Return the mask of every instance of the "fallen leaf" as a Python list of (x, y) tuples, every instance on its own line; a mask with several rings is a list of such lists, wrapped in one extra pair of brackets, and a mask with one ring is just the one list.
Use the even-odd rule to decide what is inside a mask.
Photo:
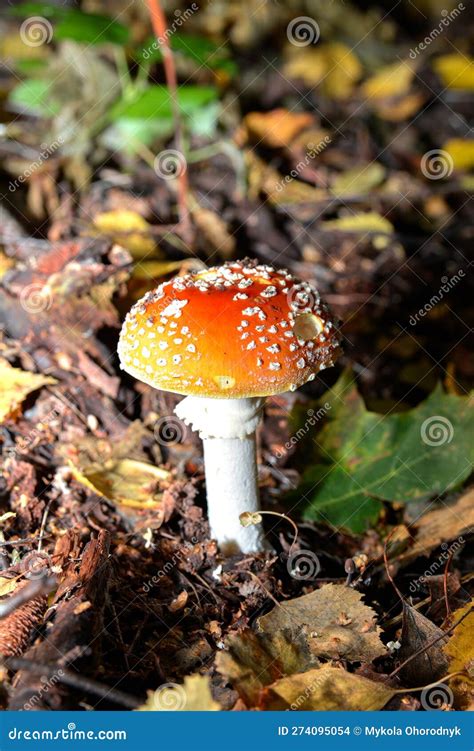
[(446, 645), (444, 647), (444, 651), (450, 661), (450, 671), (453, 672), (466, 670), (470, 672), (472, 678), (474, 678), (474, 642), (473, 638), (474, 626), (474, 600), (452, 613), (451, 619), (453, 624), (468, 613), (469, 613), (454, 630)]
[(454, 53), (437, 57), (433, 63), (434, 70), (440, 78), (444, 86), (453, 89), (464, 89), (470, 91), (474, 91), (474, 59), (459, 53)]
[(76, 480), (97, 494), (102, 496), (115, 503), (135, 508), (157, 508), (160, 504), (161, 496), (160, 483), (170, 477), (170, 472), (159, 467), (130, 459), (125, 459), (116, 461), (108, 461), (102, 466), (94, 464), (80, 470), (70, 462), (71, 470)]
[(374, 102), (374, 108), (378, 116), (386, 120), (393, 122), (400, 122), (411, 117), (420, 111), (425, 100), (425, 96), (421, 93), (413, 93), (401, 97), (397, 97), (393, 99), (385, 100), (378, 100)]
[(313, 669), (301, 674), (294, 675), (280, 679), (267, 689), (263, 701), (263, 708), (267, 710), (281, 710), (354, 711), (373, 711), (382, 709), (397, 692), (381, 683), (375, 682), (361, 676), (349, 673), (342, 669), (325, 665), (320, 668)]
[(172, 683), (165, 683), (155, 691), (149, 691), (146, 703), (139, 707), (137, 711), (220, 711), (222, 707), (213, 699), (210, 688), (209, 677), (198, 674), (194, 674), (185, 677), (183, 685)]
[(377, 73), (365, 81), (362, 85), (362, 94), (369, 99), (380, 99), (399, 96), (408, 92), (415, 74), (415, 70), (414, 65), (406, 62), (398, 62), (381, 68)]
[(234, 236), (230, 233), (224, 220), (213, 210), (204, 208), (200, 204), (190, 208), (195, 223), (207, 242), (209, 256), (217, 251), (221, 257), (228, 259), (232, 257), (234, 253), (236, 241)]
[(378, 162), (367, 163), (348, 170), (336, 176), (332, 183), (331, 189), (333, 194), (340, 196), (350, 195), (355, 193), (360, 194), (364, 194), (376, 187), (383, 181), (386, 171), (384, 167)]
[(146, 220), (139, 214), (133, 211), (122, 209), (118, 209), (97, 214), (94, 219), (94, 227), (98, 232), (109, 235), (113, 238), (113, 240), (130, 251), (135, 259), (140, 259), (156, 252), (157, 248), (155, 241), (149, 231), (150, 226)]
[(283, 108), (279, 108), (268, 112), (250, 112), (244, 119), (249, 135), (265, 145), (275, 148), (285, 147), (289, 146), (300, 132), (314, 123), (314, 118), (312, 114), (300, 112), (293, 112)]
[(474, 169), (474, 139), (453, 138), (444, 143), (442, 149), (451, 156), (455, 169), (468, 171)]
[(342, 658), (351, 661), (361, 661), (370, 662), (380, 655), (385, 654), (386, 649), (379, 636), (381, 630), (375, 623), (376, 613), (361, 601), (362, 594), (343, 585), (326, 584), (311, 593), (286, 602), (258, 620), (258, 628), (267, 635), (286, 628), (289, 632), (296, 627), (303, 627), (307, 635), (309, 646), (312, 654), (330, 659)]
[(16, 589), (17, 583), (17, 579), (8, 579), (0, 576), (0, 597), (3, 597), (11, 593)]
[(57, 382), (54, 378), (38, 374), (12, 367), (6, 359), (0, 359), (0, 383), (3, 385), (0, 393), (0, 422), (10, 417), (14, 417), (18, 410), (21, 404), (28, 395), (45, 385), (54, 384)]
[(421, 653), (417, 654), (429, 642), (443, 636), (444, 632), (431, 621), (408, 604), (404, 602), (403, 609), (403, 617), (401, 639), (401, 647), (398, 653), (400, 664), (408, 658), (412, 658), (400, 672), (402, 678), (409, 686), (418, 686), (432, 683), (447, 673), (448, 661), (443, 651), (443, 645), (447, 642), (447, 637), (441, 638), (430, 647)]
[(350, 48), (338, 41), (325, 44), (320, 44), (317, 48), (291, 49), (290, 53), (291, 57), (284, 67), (284, 76), (301, 79), (307, 85), (313, 87), (319, 84), (327, 97), (334, 99), (345, 99), (351, 94), (363, 71), (360, 61)]
[(464, 671), (466, 675), (453, 676), (449, 682), (454, 692), (457, 708), (472, 710), (474, 699), (474, 642), (473, 638), (474, 626), (474, 599), (463, 607), (455, 611), (452, 615), (452, 623), (456, 622), (467, 613), (469, 613), (455, 629), (444, 648), (445, 653), (450, 661), (449, 669), (451, 673)]
[(331, 220), (321, 222), (320, 227), (325, 230), (359, 233), (375, 233), (392, 234), (394, 231), (394, 227), (386, 218), (375, 212), (368, 212), (366, 213), (356, 213)]
[(316, 659), (310, 652), (305, 632), (295, 623), (290, 630), (278, 628), (271, 632), (256, 633), (250, 629), (246, 629), (239, 633), (228, 636), (225, 642), (226, 650), (218, 653), (215, 661), (218, 672), (227, 678), (241, 697), (249, 707), (256, 706), (259, 701), (263, 688), (285, 675), (303, 671), (317, 663)]
[(471, 489), (449, 504), (445, 500), (442, 506), (423, 515), (415, 524), (416, 536), (414, 545), (406, 552), (401, 555), (398, 560), (411, 559), (420, 555), (426, 554), (446, 541), (453, 540), (458, 540), (461, 546), (462, 542), (462, 535), (470, 531), (474, 526), (474, 489)]
[(445, 393), (439, 386), (416, 408), (395, 414), (383, 415), (368, 411), (355, 386), (350, 387), (349, 375), (344, 374), (334, 388), (323, 395), (322, 400), (330, 404), (323, 427), (318, 431), (317, 446), (310, 434), (306, 442), (300, 442), (299, 451), (306, 451), (305, 461), (309, 463), (311, 452), (316, 455), (309, 469), (304, 473), (301, 488), (289, 494), (289, 501), (306, 497), (310, 499), (303, 517), (311, 520), (318, 519), (359, 532), (374, 524), (382, 507), (382, 500), (401, 503), (417, 500), (424, 500), (459, 487), (471, 473), (473, 450), (471, 439), (473, 403), (472, 399)]

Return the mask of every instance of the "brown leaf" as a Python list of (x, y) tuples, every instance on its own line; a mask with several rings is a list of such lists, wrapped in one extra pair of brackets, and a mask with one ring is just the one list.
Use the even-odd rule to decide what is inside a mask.
[(226, 640), (227, 651), (220, 652), (216, 658), (217, 671), (227, 678), (248, 706), (256, 706), (263, 688), (288, 674), (302, 671), (318, 662), (310, 653), (306, 638), (302, 630), (296, 627), (289, 631), (277, 630), (272, 633), (258, 634), (247, 628), (238, 634), (231, 635)]
[[(371, 608), (361, 602), (362, 595), (354, 590), (343, 585), (328, 584), (311, 593), (289, 601), (258, 620), (259, 629), (267, 634), (286, 628), (290, 631), (299, 627), (303, 627), (307, 636), (311, 652), (316, 655), (328, 658), (343, 658), (348, 660), (369, 662), (386, 652), (385, 648), (379, 637), (380, 629), (375, 623), (376, 614)], [(341, 623), (341, 613), (343, 613), (345, 623)]]
[(474, 701), (474, 642), (473, 638), (474, 624), (474, 599), (463, 607), (455, 611), (452, 615), (452, 623), (456, 622), (467, 613), (469, 613), (455, 629), (443, 650), (450, 661), (449, 672), (465, 671), (467, 676), (456, 676), (449, 682), (455, 693), (457, 702), (462, 709), (467, 709)]
[(340, 710), (351, 711), (372, 711), (382, 709), (393, 696), (395, 691), (382, 684), (347, 672), (341, 669), (325, 665), (323, 667), (310, 670), (304, 673), (283, 678), (276, 682), (266, 690), (263, 703), (266, 710), (307, 710), (330, 711)]
[[(408, 685), (417, 686), (430, 683), (435, 681), (447, 672), (448, 661), (442, 649), (447, 640), (447, 636), (436, 642), (430, 647), (409, 661), (399, 673)], [(443, 631), (424, 616), (408, 604), (404, 602), (401, 642), (399, 657), (401, 662), (414, 655), (429, 642), (443, 635)]]
[(459, 539), (462, 535), (474, 526), (474, 487), (458, 498), (455, 502), (448, 505), (444, 503), (442, 507), (434, 510), (422, 516), (416, 526), (417, 534), (415, 543), (412, 548), (401, 556), (399, 560), (411, 559), (420, 555), (425, 554), (445, 541), (458, 539), (461, 545), (463, 541)]
[(289, 146), (297, 135), (304, 129), (314, 124), (314, 118), (312, 114), (300, 112), (293, 112), (283, 108), (279, 108), (268, 112), (250, 112), (244, 119), (245, 124), (250, 136), (268, 146), (276, 148)]

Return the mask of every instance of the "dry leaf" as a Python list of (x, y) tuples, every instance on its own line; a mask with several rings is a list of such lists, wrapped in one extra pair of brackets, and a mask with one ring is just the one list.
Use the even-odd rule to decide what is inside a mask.
[(452, 158), (455, 169), (468, 171), (474, 168), (474, 140), (472, 139), (453, 138), (447, 141), (442, 147)]
[(0, 394), (0, 422), (9, 417), (14, 417), (23, 401), (30, 393), (35, 391), (44, 385), (50, 384), (54, 384), (58, 381), (51, 377), (33, 373), (12, 367), (6, 360), (0, 358), (0, 382), (2, 386)]
[(210, 245), (210, 256), (214, 251), (218, 251), (223, 258), (228, 259), (233, 256), (235, 248), (235, 237), (228, 232), (227, 225), (216, 212), (197, 205), (190, 210), (196, 225)]
[(172, 683), (166, 683), (153, 692), (148, 692), (148, 697), (145, 704), (139, 707), (137, 711), (217, 711), (222, 710), (220, 706), (212, 697), (210, 688), (209, 677), (195, 674), (185, 677), (183, 685)]
[(264, 710), (302, 710), (335, 711), (339, 710), (352, 711), (373, 711), (382, 709), (395, 694), (395, 690), (389, 688), (383, 684), (372, 681), (360, 676), (349, 673), (341, 669), (326, 665), (303, 673), (283, 678), (269, 687), (265, 693), (264, 702)]
[(398, 62), (381, 68), (376, 74), (365, 81), (362, 86), (362, 94), (369, 99), (383, 99), (402, 95), (408, 92), (414, 77), (415, 71), (413, 64), (402, 62)]
[(467, 613), (469, 613), (459, 625), (455, 629), (447, 644), (444, 646), (444, 651), (450, 660), (450, 672), (468, 670), (474, 679), (474, 641), (473, 637), (474, 629), (474, 599), (463, 607), (455, 611), (452, 615), (453, 624)]
[(432, 683), (447, 673), (448, 661), (442, 649), (448, 637), (441, 638), (430, 647), (419, 654), (416, 654), (430, 642), (438, 637), (442, 637), (444, 632), (424, 616), (405, 602), (403, 608), (403, 619), (399, 657), (401, 663), (411, 656), (412, 658), (400, 672), (403, 679), (408, 685), (417, 686)]
[(303, 671), (319, 662), (310, 652), (306, 636), (303, 629), (296, 627), (291, 631), (277, 630), (272, 633), (259, 634), (248, 628), (239, 633), (231, 635), (225, 640), (227, 651), (219, 652), (216, 657), (216, 669), (228, 679), (248, 706), (255, 706), (264, 687), (285, 675)]
[(318, 45), (315, 49), (309, 48), (294, 50), (290, 50), (291, 57), (284, 69), (284, 75), (290, 78), (297, 78), (303, 80), (306, 85), (313, 87), (320, 84), (326, 96), (335, 99), (343, 99), (349, 97), (355, 85), (362, 75), (362, 66), (355, 54), (344, 44), (337, 42)]
[(444, 649), (445, 653), (450, 661), (449, 669), (451, 673), (465, 670), (466, 676), (455, 676), (449, 681), (455, 695), (457, 707), (464, 709), (471, 709), (474, 701), (474, 641), (473, 637), (474, 629), (474, 599), (463, 607), (455, 611), (452, 615), (452, 622), (455, 623), (467, 613), (469, 613), (460, 624), (456, 627)]
[(458, 539), (460, 546), (463, 541), (459, 539), (474, 526), (474, 487), (462, 495), (453, 503), (449, 504), (443, 503), (443, 506), (422, 515), (415, 527), (417, 533), (415, 542), (412, 548), (400, 556), (399, 560), (411, 559), (419, 555), (426, 554), (446, 541)]
[(426, 97), (421, 93), (414, 93), (388, 100), (377, 100), (374, 104), (374, 108), (379, 117), (392, 122), (400, 122), (411, 117), (421, 110)]
[(474, 59), (459, 53), (454, 53), (438, 57), (434, 60), (433, 67), (440, 78), (444, 86), (453, 89), (464, 89), (470, 91), (474, 91)]
[(279, 108), (268, 112), (251, 112), (243, 119), (250, 136), (268, 146), (276, 148), (289, 146), (300, 132), (314, 123), (314, 116), (308, 113), (296, 112), (292, 112), (283, 108)]
[(17, 583), (17, 579), (8, 579), (0, 576), (0, 597), (3, 597), (11, 593), (16, 589)]
[[(385, 653), (386, 649), (379, 636), (381, 630), (375, 623), (376, 613), (361, 601), (362, 595), (354, 590), (343, 585), (328, 584), (311, 593), (286, 602), (258, 620), (259, 629), (267, 635), (286, 628), (290, 634), (292, 629), (303, 627), (307, 636), (310, 649), (314, 655), (330, 658), (343, 658), (350, 661), (363, 661), (368, 662)], [(341, 613), (345, 620), (351, 621), (346, 625), (341, 625)]]
[(169, 478), (170, 474), (167, 470), (146, 463), (128, 459), (115, 461), (111, 460), (102, 465), (93, 464), (80, 470), (71, 463), (70, 464), (73, 475), (77, 481), (84, 485), (95, 493), (103, 496), (113, 502), (126, 506), (143, 509), (148, 508), (158, 508), (161, 500), (160, 483)]
[(139, 214), (133, 211), (121, 209), (111, 211), (100, 213), (94, 217), (94, 228), (100, 232), (111, 236), (113, 240), (130, 251), (135, 259), (139, 259), (156, 252), (157, 248), (155, 241), (149, 231), (150, 224)]
[(365, 194), (380, 184), (384, 179), (386, 172), (385, 168), (378, 162), (372, 162), (372, 163), (360, 165), (350, 169), (336, 176), (332, 183), (331, 189), (334, 194), (340, 196), (350, 195), (355, 193), (360, 194)]
[(394, 231), (394, 227), (386, 218), (375, 212), (368, 212), (366, 213), (356, 213), (331, 220), (321, 222), (320, 227), (325, 230), (335, 230), (344, 232), (363, 233), (373, 233), (392, 234)]

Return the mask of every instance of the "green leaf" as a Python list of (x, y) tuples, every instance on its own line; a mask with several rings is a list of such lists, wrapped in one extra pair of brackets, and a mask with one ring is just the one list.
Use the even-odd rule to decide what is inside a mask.
[[(168, 89), (164, 86), (153, 85), (138, 94), (130, 101), (123, 100), (114, 107), (111, 115), (112, 119), (125, 118), (129, 119), (166, 118), (172, 117), (172, 103)], [(217, 98), (217, 92), (215, 88), (210, 86), (190, 86), (180, 86), (178, 93), (178, 101), (183, 114), (189, 116), (194, 114), (198, 108), (205, 106)]]
[(78, 9), (59, 6), (45, 2), (25, 2), (11, 10), (11, 14), (22, 17), (41, 16), (52, 20), (54, 24), (54, 40), (71, 39), (81, 43), (94, 44), (100, 44), (111, 43), (119, 45), (127, 45), (129, 38), (129, 31), (127, 27), (107, 15), (86, 13)]
[(101, 44), (110, 43), (123, 46), (128, 43), (129, 37), (129, 31), (125, 26), (108, 16), (96, 14), (88, 14), (78, 10), (73, 9), (69, 9), (57, 23), (54, 29), (54, 38), (58, 40), (65, 39), (71, 39), (83, 43), (99, 45)]
[[(199, 66), (207, 67), (213, 70), (224, 70), (230, 75), (234, 75), (238, 68), (230, 58), (230, 51), (225, 45), (219, 44), (201, 36), (176, 32), (168, 39), (172, 50), (195, 62)], [(161, 62), (163, 58), (161, 49), (155, 37), (150, 37), (136, 56), (137, 62)]]
[(471, 473), (473, 460), (472, 435), (474, 411), (472, 399), (443, 393), (440, 386), (419, 406), (409, 411), (385, 416), (368, 411), (354, 384), (346, 376), (321, 399), (326, 405), (327, 421), (315, 440), (316, 464), (303, 475), (303, 483), (298, 495), (307, 502), (303, 518), (324, 520), (360, 533), (376, 522), (383, 501), (398, 502), (425, 500), (458, 487)]
[(174, 126), (172, 117), (166, 118), (140, 119), (139, 118), (129, 119), (124, 117), (117, 120), (108, 128), (104, 132), (100, 138), (101, 143), (107, 148), (116, 151), (124, 152), (130, 154), (140, 153), (140, 147), (143, 145), (150, 147), (157, 140), (163, 141), (169, 138), (174, 132)]
[(14, 88), (9, 97), (9, 102), (15, 109), (35, 115), (47, 117), (52, 117), (59, 111), (59, 107), (49, 100), (50, 82), (39, 79), (29, 79), (20, 83)]

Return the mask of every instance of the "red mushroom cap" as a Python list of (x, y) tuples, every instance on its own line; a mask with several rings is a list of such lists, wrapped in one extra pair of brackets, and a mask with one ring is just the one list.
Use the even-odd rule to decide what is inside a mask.
[(317, 372), (331, 365), (339, 352), (339, 336), (329, 309), (320, 299), (318, 292), (308, 283), (295, 280), (289, 272), (247, 260), (231, 262), (193, 274), (177, 277), (145, 295), (128, 313), (121, 332), (118, 350), (122, 368), (138, 379), (159, 389), (189, 395), (218, 398), (238, 398), (270, 395), (295, 389), (314, 377)]

